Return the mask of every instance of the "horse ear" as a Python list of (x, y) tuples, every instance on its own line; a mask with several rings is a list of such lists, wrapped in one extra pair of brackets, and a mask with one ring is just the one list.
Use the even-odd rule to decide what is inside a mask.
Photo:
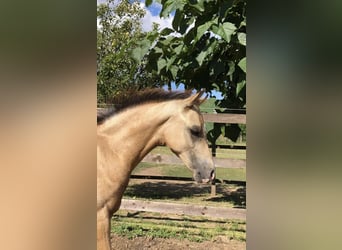
[(199, 106), (207, 99), (208, 95), (207, 95), (203, 98), (201, 98), (204, 93), (205, 93), (205, 89), (201, 89), (199, 92), (192, 96), (186, 99), (187, 101), (187, 106), (192, 106), (194, 105)]

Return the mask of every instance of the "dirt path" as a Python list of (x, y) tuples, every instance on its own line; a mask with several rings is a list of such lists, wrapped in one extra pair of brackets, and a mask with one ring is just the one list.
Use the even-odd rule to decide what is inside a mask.
[(218, 237), (212, 241), (208, 241), (199, 243), (195, 242), (191, 242), (187, 240), (167, 239), (152, 238), (146, 237), (138, 237), (134, 239), (130, 240), (124, 237), (118, 236), (112, 234), (112, 245), (113, 249), (120, 250), (143, 250), (147, 249), (162, 250), (186, 250), (190, 249), (203, 250), (242, 250), (246, 249), (246, 244), (247, 243), (233, 240), (229, 240), (224, 237)]

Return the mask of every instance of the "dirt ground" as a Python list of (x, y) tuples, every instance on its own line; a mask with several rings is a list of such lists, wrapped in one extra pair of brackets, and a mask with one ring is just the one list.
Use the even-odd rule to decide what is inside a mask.
[(118, 250), (143, 250), (147, 249), (160, 250), (186, 250), (190, 249), (203, 250), (242, 250), (246, 249), (246, 242), (237, 241), (233, 240), (229, 240), (224, 237), (218, 237), (212, 241), (208, 241), (199, 243), (195, 242), (191, 242), (187, 240), (169, 239), (164, 239), (144, 237), (139, 237), (130, 240), (124, 237), (119, 236), (112, 234), (112, 248)]

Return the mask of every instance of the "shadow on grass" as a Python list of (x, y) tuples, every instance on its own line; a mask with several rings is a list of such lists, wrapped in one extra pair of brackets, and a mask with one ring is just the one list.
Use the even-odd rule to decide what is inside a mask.
[(246, 187), (238, 187), (240, 188), (233, 190), (235, 191), (228, 191), (227, 193), (225, 189), (222, 190), (222, 188), (219, 184), (217, 188), (217, 193), (218, 195), (214, 197), (210, 197), (206, 199), (207, 201), (220, 202), (229, 202), (233, 204), (235, 208), (246, 208)]
[(245, 187), (240, 187), (234, 186), (233, 189), (231, 184), (230, 186), (217, 183), (216, 190), (217, 195), (213, 197), (210, 196), (210, 185), (200, 185), (186, 182), (182, 183), (167, 182), (163, 181), (164, 182), (144, 182), (136, 184), (130, 184), (125, 192), (125, 196), (147, 199), (168, 199), (177, 200), (185, 198), (189, 198), (200, 199), (204, 201), (219, 202), (217, 203), (227, 202), (232, 203), (234, 207), (245, 208), (246, 204), (246, 191)]

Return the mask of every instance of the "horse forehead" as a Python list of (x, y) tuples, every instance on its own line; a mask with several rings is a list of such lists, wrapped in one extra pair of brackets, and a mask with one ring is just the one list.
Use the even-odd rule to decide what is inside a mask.
[(195, 110), (188, 110), (183, 117), (184, 117), (185, 122), (188, 124), (195, 125), (199, 125), (203, 123), (203, 118), (200, 114), (199, 111)]

